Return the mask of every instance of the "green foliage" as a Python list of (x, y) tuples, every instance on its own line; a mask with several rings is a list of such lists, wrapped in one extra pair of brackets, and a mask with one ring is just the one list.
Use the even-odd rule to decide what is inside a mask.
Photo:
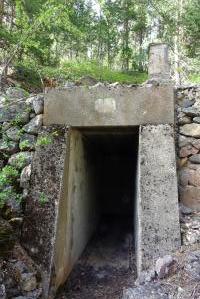
[(45, 193), (43, 192), (41, 192), (39, 196), (39, 200), (38, 198), (39, 203), (43, 206), (48, 202), (48, 199)]
[(22, 169), (25, 165), (26, 158), (23, 153), (24, 152), (22, 152), (18, 154), (16, 158), (14, 163), (14, 167), (16, 167), (18, 169)]
[(188, 1), (186, 6), (185, 8), (185, 12), (183, 16), (183, 23), (185, 30), (186, 35), (185, 36), (185, 42), (188, 53), (190, 57), (195, 57), (200, 55), (200, 1), (198, 0), (194, 0), (192, 1)]
[(38, 137), (36, 144), (36, 146), (46, 146), (52, 143), (52, 136), (48, 135), (44, 135), (46, 136), (42, 136)]
[(24, 119), (22, 115), (21, 114), (17, 114), (15, 118), (12, 120), (11, 124), (12, 126), (16, 126), (20, 128), (21, 127), (24, 125)]
[(29, 147), (30, 147), (31, 144), (30, 144), (29, 140), (22, 140), (24, 141), (20, 142), (19, 147), (21, 151), (22, 149), (22, 151)]
[(61, 71), (66, 79), (73, 80), (77, 80), (81, 78), (81, 77), (88, 76), (88, 75), (98, 80), (99, 81), (107, 81), (111, 83), (116, 82), (122, 83), (137, 84), (144, 82), (147, 78), (147, 74), (145, 73), (133, 72), (128, 72), (130, 73), (115, 70), (111, 70), (111, 69), (105, 66), (100, 65), (96, 62), (85, 61), (81, 62), (72, 61), (70, 62), (63, 62), (62, 66)]
[(0, 188), (4, 188), (8, 185), (13, 183), (19, 176), (19, 172), (15, 167), (11, 166), (8, 166), (8, 165), (4, 167), (0, 172)]
[(2, 208), (9, 199), (13, 199), (17, 201), (17, 202), (21, 202), (22, 198), (22, 196), (23, 195), (19, 194), (11, 189), (5, 189), (1, 191), (0, 192), (0, 208)]
[[(199, 57), (200, 45), (200, 0), (177, 1), (171, 0), (167, 1), (161, 0), (134, 0), (101, 0), (97, 1), (100, 6), (100, 11), (96, 11), (93, 1), (85, 0), (22, 0), (8, 1), (2, 0), (5, 5), (1, 6), (0, 17), (0, 38), (1, 42), (0, 59), (3, 63), (13, 66), (15, 70), (14, 79), (19, 80), (22, 87), (35, 90), (42, 87), (43, 79), (55, 78), (59, 80), (79, 78), (81, 72), (83, 76), (92, 74), (99, 80), (104, 80), (135, 83), (140, 83), (145, 76), (146, 67), (148, 59), (147, 51), (149, 42), (156, 39), (169, 43), (173, 53), (177, 51), (180, 59)], [(127, 74), (120, 71), (132, 71), (133, 79)], [(64, 69), (61, 64), (63, 60), (68, 61)], [(174, 71), (178, 67), (174, 62)], [(142, 74), (133, 73), (139, 70)], [(94, 61), (98, 61), (96, 67)]]
[(15, 76), (14, 74), (15, 79), (21, 82), (22, 87), (23, 87), (30, 90), (32, 89), (36, 89), (41, 86), (41, 82), (40, 73), (41, 66), (37, 65), (34, 61), (31, 61), (31, 59), (27, 59), (27, 58), (22, 61), (24, 62), (17, 62), (14, 64), (15, 72)]
[(0, 208), (2, 208), (5, 203), (11, 198), (17, 200), (15, 201), (20, 201), (21, 199), (21, 195), (17, 193), (14, 187), (11, 187), (11, 185), (16, 185), (16, 182), (19, 177), (19, 172), (15, 167), (6, 165), (0, 172)]
[(200, 84), (200, 74), (194, 74), (190, 75), (190, 78), (189, 78), (191, 82), (195, 83)]

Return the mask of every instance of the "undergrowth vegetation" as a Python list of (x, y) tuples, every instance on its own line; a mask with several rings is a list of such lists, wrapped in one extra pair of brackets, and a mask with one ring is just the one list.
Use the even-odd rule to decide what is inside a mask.
[(144, 82), (147, 78), (147, 74), (143, 72), (139, 72), (133, 71), (125, 72), (117, 70), (112, 70), (105, 66), (103, 66), (94, 61), (84, 61), (80, 62), (76, 61), (65, 61), (61, 63), (61, 68), (64, 74), (67, 74), (68, 78), (72, 80), (76, 80), (84, 76), (90, 76), (98, 80), (99, 81), (106, 81), (112, 83), (112, 82), (127, 83), (140, 83)]
[(20, 175), (18, 170), (15, 167), (7, 165), (0, 171), (0, 208), (3, 207), (3, 206), (8, 200), (13, 198), (14, 200), (19, 201), (21, 200), (21, 196), (22, 195), (18, 194), (18, 186), (16, 183)]
[(46, 67), (39, 67), (34, 65), (27, 62), (22, 64), (15, 65), (14, 70), (14, 78), (21, 83), (21, 86), (29, 90), (40, 89), (46, 85), (45, 79), (51, 80), (55, 80), (55, 85), (61, 85), (69, 81), (77, 81), (83, 77), (89, 76), (93, 78), (97, 81), (113, 83), (114, 82), (124, 83), (131, 84), (140, 84), (147, 80), (147, 73), (143, 72), (131, 71), (125, 72), (116, 69), (111, 69), (106, 66), (102, 66), (95, 61), (64, 61), (57, 67), (50, 66)]

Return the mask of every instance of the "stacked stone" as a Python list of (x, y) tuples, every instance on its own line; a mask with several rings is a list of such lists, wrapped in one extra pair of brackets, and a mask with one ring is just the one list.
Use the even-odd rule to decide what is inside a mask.
[[(6, 199), (5, 203), (0, 210), (0, 245), (1, 249), (0, 256), (0, 296), (10, 296), (14, 298), (20, 295), (20, 298), (38, 298), (30, 295), (32, 294), (39, 294), (36, 277), (36, 271), (19, 258), (25, 255), (25, 253), (17, 255), (15, 251), (23, 250), (18, 243), (16, 233), (20, 232), (20, 228), (23, 221), (23, 203), (28, 194), (31, 171), (31, 164), (33, 157), (39, 131), (42, 126), (42, 117), (44, 102), (44, 95), (30, 96), (24, 89), (11, 87), (4, 92), (0, 94), (0, 171), (6, 166), (11, 166), (18, 171), (19, 177), (10, 185), (6, 186), (6, 189), (17, 190), (17, 194), (23, 199), (20, 203), (11, 193), (11, 197)], [(12, 252), (12, 256), (16, 254), (16, 258), (9, 262), (9, 253)], [(4, 259), (7, 258), (7, 265), (11, 265), (6, 269), (4, 269)], [(18, 283), (16, 288), (15, 274), (17, 270), (18, 279)]]
[(181, 211), (181, 227), (183, 239), (183, 243), (187, 245), (200, 242), (200, 86), (190, 86), (189, 87), (179, 88), (176, 93), (177, 107), (178, 136), (178, 152), (179, 158), (178, 162), (179, 184), (180, 207)]

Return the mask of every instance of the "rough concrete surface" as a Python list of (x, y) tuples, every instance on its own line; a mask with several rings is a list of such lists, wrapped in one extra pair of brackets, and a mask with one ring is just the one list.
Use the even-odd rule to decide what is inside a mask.
[(44, 125), (61, 124), (79, 127), (92, 126), (130, 126), (150, 123), (154, 124), (165, 123), (174, 123), (174, 102), (173, 87), (169, 85), (153, 87), (155, 86), (148, 87), (128, 88), (124, 86), (111, 87), (107, 86), (99, 86), (89, 87), (85, 86), (79, 87), (75, 87), (71, 89), (53, 90), (46, 94), (46, 97), (44, 107)]
[(54, 264), (53, 266), (54, 247), (56, 234), (57, 218), (60, 195), (62, 191), (63, 184), (62, 183), (64, 168), (65, 163), (64, 163), (66, 151), (65, 128), (52, 127), (44, 131), (49, 134), (56, 131), (56, 136), (52, 139), (52, 143), (44, 146), (37, 147), (36, 150), (32, 166), (31, 185), (31, 190), (26, 203), (25, 215), (22, 233), (22, 243), (30, 255), (41, 269), (43, 284), (43, 298), (47, 298), (50, 281), (50, 278), (53, 274)]
[(139, 274), (143, 270), (148, 269), (156, 258), (161, 257), (179, 248), (181, 244), (180, 235), (178, 204), (177, 180), (174, 139), (174, 131), (172, 126), (168, 125), (148, 125), (141, 126), (139, 140), (138, 185), (137, 203), (136, 210), (137, 215), (136, 220), (137, 227), (136, 232), (136, 241), (137, 269)]
[(148, 72), (150, 77), (151, 78), (168, 79), (170, 75), (170, 71), (168, 55), (168, 45), (166, 44), (156, 43), (150, 45), (149, 58)]
[(66, 171), (63, 186), (64, 184), (64, 191), (60, 201), (59, 215), (55, 251), (55, 273), (56, 271), (55, 283), (56, 287), (64, 283), (75, 263), (84, 249), (94, 230), (95, 230), (98, 219), (96, 211), (96, 203), (94, 195), (90, 186), (93, 185), (92, 181), (93, 179), (92, 174), (86, 162), (84, 148), (81, 133), (75, 130), (69, 136), (70, 145), (66, 164), (69, 165), (65, 167)]

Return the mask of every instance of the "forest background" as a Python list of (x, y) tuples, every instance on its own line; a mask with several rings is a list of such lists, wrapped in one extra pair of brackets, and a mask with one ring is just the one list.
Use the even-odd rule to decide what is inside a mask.
[(41, 89), (47, 80), (54, 80), (61, 83), (67, 80), (77, 80), (83, 76), (90, 76), (99, 81), (103, 81), (127, 83), (141, 83), (147, 79), (148, 48), (151, 42), (168, 42), (170, 51), (171, 75), (178, 85), (187, 82), (200, 82), (200, 0), (194, 0), (0, 0), (0, 82), (8, 80), (24, 85), (29, 89)]

